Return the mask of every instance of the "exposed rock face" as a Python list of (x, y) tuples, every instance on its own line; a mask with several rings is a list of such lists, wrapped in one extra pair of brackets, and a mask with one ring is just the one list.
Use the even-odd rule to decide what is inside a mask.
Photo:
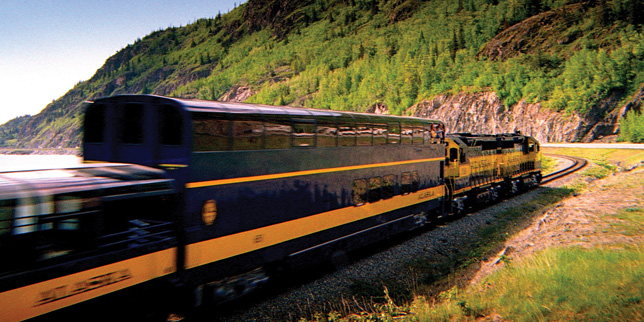
[(447, 95), (440, 95), (429, 101), (424, 101), (412, 107), (412, 114), (419, 117), (435, 119), (445, 122), (448, 132), (495, 133), (504, 133), (520, 131), (524, 134), (530, 135), (542, 142), (589, 142), (607, 133), (614, 134), (612, 126), (608, 132), (604, 128), (594, 136), (589, 134), (599, 121), (592, 122), (575, 114), (569, 116), (544, 108), (539, 104), (528, 104), (523, 101), (507, 110), (494, 92), (470, 94), (463, 93), (455, 96)]
[(219, 99), (220, 101), (231, 102), (243, 102), (257, 92), (252, 90), (249, 86), (234, 86), (230, 89), (223, 95)]

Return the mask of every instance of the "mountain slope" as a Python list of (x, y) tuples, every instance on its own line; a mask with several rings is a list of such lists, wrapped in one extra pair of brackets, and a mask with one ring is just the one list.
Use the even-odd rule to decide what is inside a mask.
[[(210, 19), (201, 19), (185, 27), (156, 31), (119, 51), (89, 80), (80, 83), (37, 115), (29, 118), (16, 137), (0, 136), (0, 144), (22, 147), (71, 147), (79, 145), (83, 101), (120, 93), (147, 93), (191, 98), (237, 100), (270, 104), (362, 111), (384, 109), (393, 114), (413, 113), (409, 108), (440, 95), (464, 95), (493, 92), (500, 98), (496, 110), (510, 112), (517, 103), (538, 105), (557, 113), (574, 116), (585, 122), (616, 122), (621, 114), (606, 121), (605, 116), (621, 108), (644, 83), (644, 46), (641, 17), (630, 15), (630, 9), (642, 5), (642, 0), (601, 1), (475, 0), (448, 1), (390, 0), (250, 0), (229, 13)], [(595, 124), (577, 129), (565, 140), (581, 140)], [(468, 123), (462, 123), (458, 129), (475, 129)], [(4, 124), (0, 133), (9, 132)], [(606, 126), (607, 132), (614, 131), (614, 127)]]

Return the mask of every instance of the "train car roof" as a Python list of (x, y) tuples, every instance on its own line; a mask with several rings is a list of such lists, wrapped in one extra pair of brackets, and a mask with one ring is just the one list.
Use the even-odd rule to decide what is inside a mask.
[(33, 195), (51, 195), (93, 191), (99, 196), (109, 190), (107, 194), (138, 193), (147, 193), (159, 190), (167, 191), (173, 189), (173, 180), (164, 178), (161, 170), (136, 165), (124, 164), (89, 164), (78, 167), (40, 170), (0, 172), (0, 199), (13, 199)]
[(465, 145), (472, 146), (479, 145), (485, 142), (496, 142), (500, 141), (521, 143), (528, 138), (533, 138), (530, 136), (524, 135), (519, 132), (513, 133), (487, 134), (456, 133), (450, 133), (446, 136), (464, 142)]
[(401, 118), (411, 121), (443, 123), (440, 121), (414, 117), (376, 114), (316, 109), (300, 107), (280, 106), (234, 102), (209, 101), (205, 100), (176, 98), (152, 95), (129, 94), (125, 95), (118, 95), (96, 99), (94, 102), (111, 101), (146, 102), (147, 101), (155, 102), (170, 101), (181, 106), (185, 109), (192, 112), (208, 112), (221, 113), (244, 114), (285, 115), (293, 117), (338, 117), (347, 116), (360, 118), (360, 116), (364, 116), (370, 119), (379, 118), (383, 121), (395, 118)]

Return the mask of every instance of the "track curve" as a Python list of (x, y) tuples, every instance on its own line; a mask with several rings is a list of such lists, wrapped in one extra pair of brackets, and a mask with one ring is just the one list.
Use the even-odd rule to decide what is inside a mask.
[(587, 160), (582, 158), (574, 157), (565, 155), (553, 154), (544, 154), (551, 157), (562, 158), (567, 159), (573, 162), (572, 165), (564, 169), (551, 173), (542, 177), (541, 185), (555, 180), (577, 171), (581, 169), (587, 165)]

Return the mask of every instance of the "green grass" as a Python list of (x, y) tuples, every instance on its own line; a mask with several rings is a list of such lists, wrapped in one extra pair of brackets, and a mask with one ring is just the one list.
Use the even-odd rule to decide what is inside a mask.
[(635, 236), (640, 234), (644, 229), (644, 209), (641, 207), (631, 207), (624, 209), (619, 209), (616, 214), (605, 215), (610, 220), (609, 224), (611, 228), (610, 232), (626, 236)]
[(541, 162), (542, 172), (545, 175), (553, 172), (556, 165), (556, 162), (554, 158), (549, 157), (542, 154)]
[(419, 321), (430, 321), (443, 320), (447, 316), (451, 320), (467, 320), (496, 313), (502, 316), (504, 320), (519, 321), (550, 321), (573, 320), (580, 321), (641, 320), (644, 316), (644, 251), (641, 247), (626, 247), (617, 250), (599, 249), (585, 249), (574, 247), (548, 249), (493, 275), (478, 288), (454, 295), (444, 308), (436, 309), (426, 305), (418, 314), (424, 317)]

